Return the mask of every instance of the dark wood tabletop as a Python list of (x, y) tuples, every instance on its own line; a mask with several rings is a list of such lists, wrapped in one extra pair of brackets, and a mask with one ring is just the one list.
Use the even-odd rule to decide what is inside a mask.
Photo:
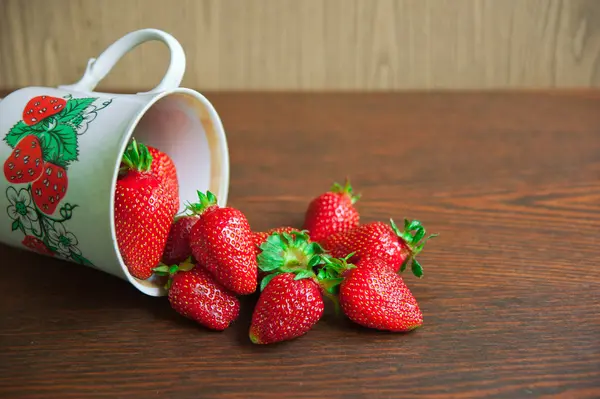
[(0, 281), (0, 397), (5, 398), (302, 398), (600, 398), (600, 91), (563, 92), (412, 93), (402, 94), (263, 94), (249, 93), (207, 94), (222, 117), (228, 136), (231, 159), (230, 204), (244, 211), (255, 231), (282, 225), (300, 225), (309, 200), (348, 175), (362, 196), (358, 205), (363, 222), (414, 217), (440, 236), (430, 242), (419, 258), (425, 269), (424, 278), (404, 277), (424, 312), (424, 326), (408, 334), (383, 333), (358, 327), (329, 309), (315, 328), (302, 338), (271, 346), (254, 346), (248, 339), (249, 320), (256, 296), (245, 297), (240, 318), (226, 332), (211, 332), (173, 313), (166, 299), (145, 296), (126, 282), (98, 271), (0, 246), (0, 260), (5, 271)]

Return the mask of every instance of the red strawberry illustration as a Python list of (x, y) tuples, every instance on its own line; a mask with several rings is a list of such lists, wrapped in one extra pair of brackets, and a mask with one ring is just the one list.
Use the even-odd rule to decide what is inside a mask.
[(66, 100), (61, 98), (43, 95), (44, 96), (38, 96), (33, 98), (27, 103), (23, 112), (23, 120), (25, 124), (30, 126), (38, 123), (42, 120), (54, 115), (62, 111), (66, 104)]
[(50, 256), (54, 256), (54, 253), (45, 245), (43, 241), (33, 236), (29, 235), (23, 239), (22, 244), (27, 247), (36, 252), (41, 254)]
[(43, 164), (42, 151), (39, 139), (33, 135), (28, 135), (19, 141), (13, 150), (11, 154), (4, 163), (4, 174), (8, 182), (13, 183), (26, 183), (34, 181), (39, 177), (43, 169)]
[(43, 171), (41, 176), (32, 185), (33, 200), (37, 207), (44, 213), (49, 215), (53, 214), (61, 200), (63, 199), (66, 194), (68, 187), (68, 181), (67, 174), (64, 168), (46, 161), (43, 166)]

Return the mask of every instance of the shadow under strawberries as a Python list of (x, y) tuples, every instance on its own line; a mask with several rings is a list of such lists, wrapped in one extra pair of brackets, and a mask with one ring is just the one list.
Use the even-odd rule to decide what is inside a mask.
[[(151, 297), (140, 292), (128, 282), (94, 269), (0, 245), (0, 252), (5, 266), (12, 271), (11, 279), (0, 279), (0, 290), (11, 295), (6, 295), (0, 303), (0, 315), (10, 315), (10, 328), (31, 324), (31, 318), (35, 317), (35, 326), (42, 332), (45, 326), (55, 330), (61, 326), (75, 330), (79, 328), (102, 335), (110, 327), (116, 338), (125, 329), (148, 329), (151, 325), (156, 334), (167, 334), (163, 339), (192, 339), (199, 347), (204, 341), (202, 337), (212, 340), (213, 335), (223, 334), (226, 339), (254, 353), (281, 349), (293, 340), (270, 345), (256, 345), (251, 342), (248, 335), (253, 311), (259, 296), (258, 292), (240, 298), (240, 316), (223, 332), (212, 331), (178, 314), (171, 308), (167, 298)], [(362, 327), (352, 322), (343, 314), (336, 315), (330, 302), (326, 301), (326, 311), (316, 327), (334, 331), (341, 336), (358, 333), (367, 340), (374, 339), (381, 340), (387, 333)], [(420, 286), (417, 290), (426, 305), (433, 293)], [(309, 332), (303, 339), (312, 340), (315, 334)], [(31, 309), (43, 309), (33, 315)]]

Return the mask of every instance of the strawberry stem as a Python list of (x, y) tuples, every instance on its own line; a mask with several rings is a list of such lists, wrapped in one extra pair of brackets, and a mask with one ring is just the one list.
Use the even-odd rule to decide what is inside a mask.
[(127, 147), (122, 158), (122, 165), (119, 172), (122, 174), (130, 170), (136, 170), (142, 172), (147, 172), (150, 170), (153, 158), (145, 145), (137, 142), (134, 137)]
[(360, 199), (361, 195), (359, 194), (355, 194), (353, 193), (353, 189), (350, 183), (349, 178), (346, 178), (345, 183), (345, 185), (343, 186), (336, 182), (332, 185), (331, 190), (332, 193), (346, 194), (350, 197), (352, 205), (353, 204), (354, 204)]
[(218, 206), (216, 196), (212, 192), (208, 191), (205, 194), (197, 190), (199, 201), (198, 203), (189, 203), (185, 206), (187, 211), (191, 212), (191, 215), (200, 215), (208, 209), (213, 206)]
[(344, 280), (346, 271), (355, 268), (356, 266), (346, 262), (355, 254), (352, 253), (343, 258), (334, 258), (327, 255), (322, 257), (324, 265), (319, 271), (317, 275), (317, 280), (321, 288), (323, 295), (333, 302), (335, 314), (339, 315), (341, 311), (339, 301), (339, 287)]
[(432, 234), (426, 237), (426, 231), (420, 221), (404, 219), (404, 229), (400, 230), (393, 220), (394, 219), (390, 219), (391, 227), (394, 232), (406, 245), (408, 247), (409, 253), (401, 267), (400, 272), (404, 272), (410, 262), (411, 266), (411, 270), (416, 277), (421, 278), (423, 275), (423, 269), (421, 265), (417, 260), (416, 257), (423, 249), (426, 242), (430, 239), (438, 236), (440, 234)]
[(185, 261), (181, 262), (178, 266), (177, 264), (168, 266), (168, 265), (161, 263), (156, 267), (152, 269), (153, 273), (158, 276), (168, 276), (169, 278), (164, 288), (168, 291), (171, 285), (173, 276), (179, 272), (184, 272), (192, 270), (196, 266), (192, 259), (192, 257), (188, 257)]
[(335, 293), (336, 288), (343, 280), (345, 273), (349, 270), (356, 268), (355, 264), (348, 263), (348, 260), (356, 253), (352, 252), (343, 258), (335, 258), (328, 255), (321, 256), (324, 263), (324, 266), (319, 271), (317, 275), (322, 287), (330, 292)]

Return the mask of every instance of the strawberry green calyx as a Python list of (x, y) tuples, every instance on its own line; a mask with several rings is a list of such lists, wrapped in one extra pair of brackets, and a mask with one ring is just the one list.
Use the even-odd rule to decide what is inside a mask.
[(345, 280), (345, 273), (349, 270), (356, 268), (356, 266), (347, 262), (355, 253), (351, 253), (343, 258), (336, 258), (326, 255), (322, 257), (324, 264), (319, 271), (317, 275), (317, 280), (324, 295), (332, 301), (336, 314), (340, 314), (339, 295), (339, 290), (340, 284)]
[(165, 286), (165, 289), (169, 290), (171, 285), (172, 277), (179, 272), (190, 271), (196, 266), (191, 257), (190, 257), (178, 265), (169, 265), (161, 264), (153, 269), (153, 273), (158, 276), (168, 276), (169, 279)]
[(197, 203), (188, 203), (186, 206), (186, 210), (192, 214), (190, 215), (200, 215), (205, 212), (209, 208), (214, 206), (218, 206), (216, 196), (212, 192), (208, 191), (205, 194), (199, 191), (197, 191), (198, 196), (199, 200)]
[(361, 195), (359, 194), (355, 194), (353, 193), (353, 189), (348, 178), (346, 178), (345, 185), (343, 186), (336, 182), (331, 188), (331, 192), (341, 194), (346, 194), (350, 197), (352, 205), (353, 204), (354, 204), (360, 199)]
[(137, 170), (141, 172), (146, 172), (150, 171), (153, 158), (148, 149), (144, 144), (137, 142), (134, 137), (127, 147), (122, 158), (122, 165), (119, 172), (123, 173), (129, 170)]
[(322, 288), (329, 293), (333, 295), (337, 295), (339, 290), (339, 285), (344, 279), (344, 275), (346, 271), (356, 268), (355, 264), (348, 263), (348, 260), (354, 255), (354, 251), (343, 258), (335, 258), (327, 255), (322, 257), (324, 264), (317, 274), (317, 278)]
[(205, 194), (197, 190), (198, 199), (199, 198), (198, 202), (194, 203), (187, 202), (183, 211), (176, 215), (174, 219), (174, 222), (184, 217), (195, 216), (201, 215), (205, 211), (209, 208), (213, 206), (217, 206), (217, 200), (216, 196), (209, 191)]
[(282, 233), (276, 232), (270, 235), (267, 239), (260, 247), (262, 251), (257, 257), (258, 266), (260, 270), (269, 274), (262, 279), (260, 289), (263, 290), (271, 279), (277, 275), (283, 273), (296, 273), (296, 279), (307, 278), (316, 278), (312, 268), (323, 263), (321, 255), (325, 252), (319, 244), (314, 242), (310, 242), (309, 237), (305, 231), (295, 231), (290, 233)]
[(429, 239), (438, 236), (438, 234), (432, 234), (427, 237), (425, 228), (421, 225), (420, 221), (416, 220), (411, 221), (407, 219), (404, 220), (404, 229), (400, 230), (393, 220), (390, 219), (391, 228), (398, 237), (404, 241), (410, 252), (401, 267), (400, 272), (404, 271), (409, 263), (411, 263), (411, 269), (414, 275), (420, 279), (423, 275), (423, 269), (420, 263), (417, 261), (416, 256), (423, 250), (424, 246)]

